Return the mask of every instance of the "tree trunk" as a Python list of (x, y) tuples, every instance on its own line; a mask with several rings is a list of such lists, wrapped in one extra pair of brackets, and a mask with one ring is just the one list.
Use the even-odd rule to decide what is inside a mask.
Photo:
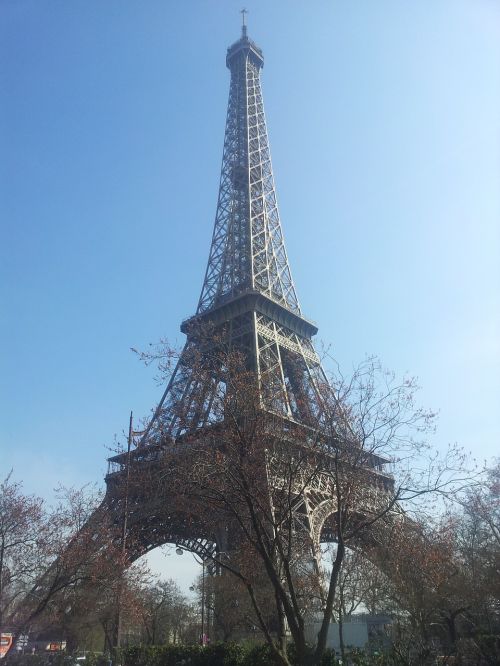
[(330, 582), (322, 624), (318, 635), (317, 644), (315, 652), (315, 663), (320, 664), (322, 656), (325, 650), (329, 626), (331, 621), (333, 605), (336, 591), (338, 578), (345, 554), (345, 546), (341, 537), (338, 541), (337, 553), (333, 564)]
[(338, 624), (339, 628), (339, 644), (341, 653), (342, 663), (345, 664), (346, 662), (345, 649), (343, 633), (343, 613), (341, 607), (339, 610)]
[(109, 628), (109, 622), (102, 622), (102, 626), (104, 631), (104, 653), (111, 655), (113, 648), (113, 632)]
[(342, 662), (345, 663), (345, 649), (343, 631), (343, 620), (345, 615), (344, 610), (345, 610), (344, 599), (344, 582), (342, 582), (339, 587), (339, 613), (338, 617), (339, 631), (339, 644), (342, 658)]
[(278, 644), (281, 651), (286, 652), (286, 632), (285, 617), (284, 612), (283, 605), (277, 594), (275, 595), (278, 621)]
[(450, 644), (451, 649), (455, 649), (457, 636), (456, 635), (456, 629), (455, 616), (452, 612), (449, 617), (445, 618), (446, 623), (448, 632), (448, 637)]

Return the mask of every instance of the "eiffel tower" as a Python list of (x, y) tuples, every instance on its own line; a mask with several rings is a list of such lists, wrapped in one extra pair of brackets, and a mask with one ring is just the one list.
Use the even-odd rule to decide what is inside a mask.
[[(213, 385), (199, 386), (186, 360), (198, 342), (189, 334), (194, 326), (209, 322), (213, 327), (224, 323), (230, 329), (228, 345), (245, 349), (250, 367), (255, 371), (259, 381), (263, 404), (289, 417), (303, 420), (309, 411), (317, 417), (317, 383), (326, 381), (311, 340), (318, 329), (302, 315), (286, 252), (277, 203), (260, 81), (260, 72), (264, 62), (262, 52), (256, 44), (248, 39), (245, 25), (240, 39), (228, 49), (226, 63), (231, 73), (231, 79), (217, 210), (207, 268), (196, 314), (182, 324), (181, 331), (187, 334), (187, 342), (182, 356), (160, 403), (156, 424), (161, 422), (162, 432), (176, 438), (181, 434), (181, 430), (201, 428), (211, 421), (210, 402)], [(272, 396), (283, 397), (283, 405), (271, 405)], [(143, 442), (151, 441), (153, 423)], [(182, 424), (179, 417), (179, 403), (184, 406)]]
[[(172, 443), (178, 443), (188, 434), (201, 433), (218, 418), (213, 409), (219, 379), (216, 370), (201, 375), (191, 359), (200, 352), (200, 328), (216, 332), (224, 331), (225, 344), (244, 353), (246, 366), (253, 372), (262, 409), (301, 427), (321, 421), (321, 387), (327, 380), (312, 341), (318, 329), (302, 313), (287, 256), (277, 203), (260, 79), (264, 61), (262, 50), (248, 37), (244, 21), (241, 37), (227, 49), (226, 63), (231, 75), (218, 201), (208, 263), (196, 313), (180, 325), (188, 338), (168, 384), (150, 421), (135, 448), (110, 458), (107, 478), (107, 504), (119, 514), (123, 512), (123, 493), (118, 490), (141, 464), (153, 464)], [(133, 559), (164, 543), (173, 543), (204, 558), (213, 556), (219, 546), (216, 535), (162, 509), (158, 512), (145, 496), (140, 496), (126, 510), (126, 536), (130, 537), (129, 556)], [(333, 540), (325, 521), (333, 507), (325, 498), (331, 494), (331, 488), (311, 488), (298, 513), (305, 529), (314, 532), (314, 543)], [(372, 464), (387, 462), (381, 459)]]
[[(204, 373), (192, 359), (203, 360), (206, 346), (218, 346), (222, 332), (225, 346), (240, 352), (254, 381), (260, 410), (303, 433), (324, 423), (322, 389), (328, 382), (312, 342), (318, 328), (302, 314), (287, 257), (277, 204), (260, 80), (264, 60), (262, 50), (249, 38), (244, 20), (241, 37), (227, 50), (226, 63), (231, 75), (218, 201), (212, 239), (204, 281), (195, 315), (181, 323), (181, 330), (188, 338), (160, 401), (139, 440), (134, 442), (131, 417), (127, 450), (109, 458), (105, 497), (82, 530), (75, 535), (66, 548), (78, 548), (81, 535), (102, 547), (98, 536), (104, 523), (113, 522), (113, 544), (120, 543), (125, 560), (129, 563), (157, 547), (169, 543), (214, 562), (227, 547), (227, 526), (219, 525), (216, 515), (209, 525), (168, 507), (169, 494), (152, 493), (147, 483), (154, 476), (141, 477), (141, 470), (161, 468), (161, 461), (179, 445), (203, 437), (213, 427), (224, 427), (223, 415), (213, 409), (221, 378), (221, 369), (212, 365)], [(294, 529), (305, 535), (312, 552), (310, 562), (318, 575), (320, 543), (335, 541), (335, 526), (328, 521), (336, 508), (331, 477), (321, 475), (300, 491), (294, 499)], [(366, 485), (359, 511), (377, 501), (377, 493), (393, 492), (393, 478), (382, 470), (388, 460), (372, 452), (366, 463)], [(43, 587), (51, 584), (51, 575), (58, 565), (56, 560), (28, 594), (20, 611), (31, 606)], [(273, 469), (267, 478), (270, 499), (273, 492)], [(115, 629), (115, 645), (119, 644), (119, 611)]]

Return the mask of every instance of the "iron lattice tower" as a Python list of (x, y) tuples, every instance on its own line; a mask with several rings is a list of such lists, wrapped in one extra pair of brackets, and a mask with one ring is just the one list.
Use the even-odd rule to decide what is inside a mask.
[[(196, 313), (180, 325), (188, 339), (159, 404), (136, 448), (129, 454), (121, 453), (109, 459), (110, 467), (106, 478), (108, 505), (123, 514), (113, 489), (128, 482), (131, 462), (151, 464), (162, 455), (163, 448), (182, 441), (185, 435), (202, 434), (222, 416), (213, 410), (220, 381), (219, 368), (213, 366), (213, 354), (209, 354), (209, 372), (200, 372), (199, 359), (203, 360), (206, 337), (200, 338), (200, 330), (208, 331), (215, 341), (222, 334), (225, 346), (241, 351), (255, 381), (261, 409), (306, 428), (322, 421), (321, 389), (327, 380), (312, 342), (318, 328), (302, 315), (287, 256), (278, 210), (260, 80), (260, 74), (264, 61), (262, 51), (248, 36), (244, 24), (241, 38), (228, 49), (226, 59), (231, 76), (218, 201), (208, 263)], [(164, 543), (174, 542), (204, 557), (217, 550), (217, 535), (207, 533), (202, 525), (189, 525), (156, 504), (151, 505), (145, 488), (137, 494), (127, 514), (127, 528), (139, 550), (131, 555), (135, 557)], [(317, 553), (320, 540), (332, 540), (324, 521), (333, 509), (331, 483), (319, 479), (315, 485), (306, 489), (297, 505), (297, 520), (311, 536)]]
[(202, 326), (225, 327), (226, 344), (244, 351), (249, 367), (255, 371), (263, 407), (300, 422), (319, 417), (318, 385), (326, 380), (311, 340), (318, 328), (303, 317), (289, 266), (278, 209), (260, 80), (264, 60), (261, 49), (248, 38), (244, 25), (242, 37), (228, 49), (226, 61), (231, 77), (218, 201), (209, 258), (196, 314), (180, 326), (187, 335), (187, 342), (153, 419), (141, 443), (146, 446), (165, 437), (178, 438), (186, 429), (195, 430), (209, 424), (215, 416), (210, 412), (217, 379), (201, 381), (193, 370), (190, 358), (199, 345), (198, 336), (193, 333)]
[[(183, 444), (185, 435), (202, 437), (222, 416), (213, 407), (221, 379), (210, 349), (218, 345), (222, 334), (224, 346), (241, 351), (254, 382), (261, 409), (299, 426), (298, 430), (305, 432), (310, 424), (322, 424), (322, 387), (327, 381), (312, 342), (318, 328), (302, 315), (286, 252), (277, 203), (259, 74), (264, 63), (262, 51), (247, 35), (244, 24), (241, 38), (228, 49), (226, 61), (231, 77), (217, 210), (208, 262), (196, 313), (180, 325), (187, 340), (167, 387), (137, 446), (132, 448), (132, 418), (129, 433), (129, 450), (109, 458), (106, 498), (87, 523), (87, 529), (99, 533), (102, 522), (110, 518), (120, 529), (120, 544), (129, 562), (162, 544), (175, 543), (207, 559), (228, 548), (227, 526), (218, 524), (216, 515), (210, 526), (169, 506), (173, 493), (160, 484), (152, 490), (147, 476), (141, 477), (141, 470), (155, 468), (165, 451), (174, 450), (173, 443)], [(330, 475), (318, 475), (312, 482), (308, 475), (308, 482), (300, 480), (293, 511), (296, 527), (310, 538), (312, 560), (318, 572), (319, 542), (335, 540), (327, 521), (336, 507)], [(384, 492), (391, 492), (391, 478), (380, 471), (378, 480), (370, 481), (360, 511), (375, 499), (383, 476)], [(279, 463), (279, 454), (271, 450), (265, 461), (270, 503)], [(203, 361), (207, 341), (200, 330), (213, 336), (208, 343), (209, 371), (200, 373), (198, 363), (193, 364), (193, 358)], [(374, 453), (368, 466), (374, 469), (387, 461)], [(40, 585), (50, 579), (50, 570)], [(67, 547), (78, 546), (78, 538)]]
[[(320, 386), (327, 381), (311, 339), (319, 329), (302, 315), (287, 256), (277, 202), (260, 79), (264, 59), (261, 49), (249, 38), (244, 24), (241, 37), (227, 50), (226, 63), (231, 75), (218, 200), (209, 258), (196, 313), (181, 324), (181, 331), (187, 335), (186, 343), (163, 395), (146, 429), (132, 454), (119, 454), (109, 459), (108, 500), (113, 505), (114, 488), (130, 473), (129, 463), (153, 462), (171, 442), (180, 442), (186, 433), (202, 432), (222, 416), (213, 412), (214, 399), (219, 389), (217, 368), (202, 374), (192, 360), (200, 357), (200, 329), (214, 331), (214, 337), (222, 333), (227, 347), (241, 351), (257, 385), (257, 392), (262, 409), (304, 426), (321, 418)], [(183, 525), (174, 516), (170, 521), (146, 505), (148, 501), (145, 497), (137, 501), (138, 508), (131, 513), (128, 528), (144, 552), (167, 542), (175, 542), (203, 556), (217, 547), (214, 537)]]

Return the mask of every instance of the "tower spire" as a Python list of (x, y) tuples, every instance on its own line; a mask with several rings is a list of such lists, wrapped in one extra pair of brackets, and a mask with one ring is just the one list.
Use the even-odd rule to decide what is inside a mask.
[(247, 30), (246, 21), (245, 17), (248, 12), (245, 7), (243, 8), (240, 13), (242, 14), (242, 38), (246, 38), (247, 36)]

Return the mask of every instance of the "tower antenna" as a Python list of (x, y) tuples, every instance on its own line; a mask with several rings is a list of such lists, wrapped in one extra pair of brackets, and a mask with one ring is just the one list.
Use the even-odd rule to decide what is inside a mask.
[(248, 9), (247, 11), (246, 8), (243, 8), (240, 13), (242, 14), (242, 37), (247, 37), (247, 28), (245, 15), (248, 13)]

